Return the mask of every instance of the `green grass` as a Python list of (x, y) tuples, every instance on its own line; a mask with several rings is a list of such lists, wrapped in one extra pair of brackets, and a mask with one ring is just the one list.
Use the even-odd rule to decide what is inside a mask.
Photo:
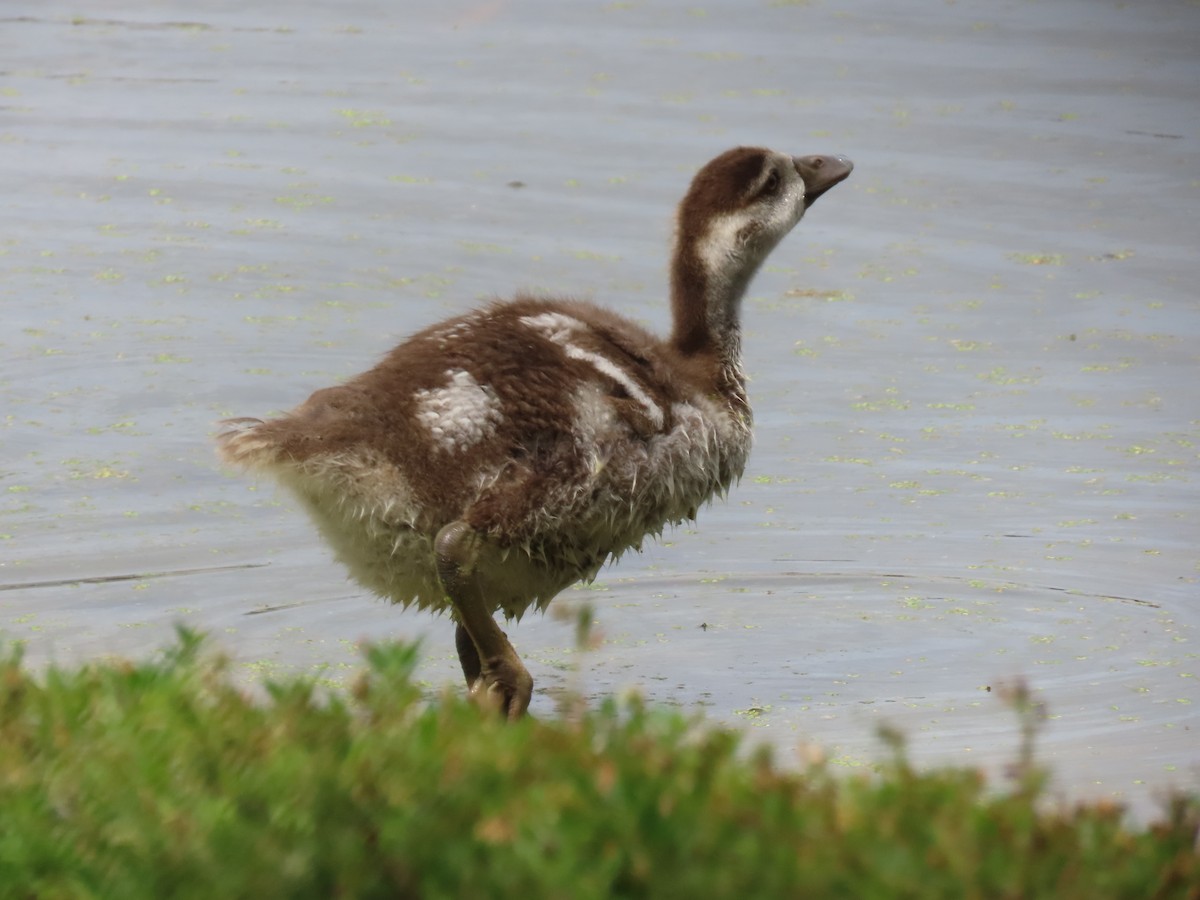
[[(610, 701), (597, 710), (505, 726), (452, 694), (431, 700), (414, 683), (415, 647), (387, 645), (368, 649), (367, 669), (349, 696), (326, 694), (302, 680), (271, 683), (266, 700), (247, 696), (194, 634), (182, 632), (178, 644), (150, 663), (109, 662), (29, 673), (15, 649), (0, 661), (0, 897), (142, 897), (711, 898), (1135, 898), (1200, 896), (1200, 861), (1195, 850), (1200, 808), (1194, 798), (1174, 796), (1151, 827), (1131, 827), (1112, 804), (1046, 810), (1028, 751), (1017, 761), (1024, 774), (1007, 794), (988, 790), (977, 772), (962, 769), (918, 773), (908, 764), (899, 737), (884, 735), (892, 752), (873, 775), (844, 777), (818, 764), (802, 772), (780, 769), (765, 752), (746, 754), (735, 734), (673, 711)], [(1015, 700), (1027, 749), (1035, 729), (1035, 711), (1022, 693)]]

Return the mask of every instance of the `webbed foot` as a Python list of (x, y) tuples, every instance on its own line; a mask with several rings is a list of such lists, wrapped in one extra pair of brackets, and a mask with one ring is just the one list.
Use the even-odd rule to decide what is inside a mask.
[(463, 521), (455, 521), (443, 527), (436, 537), (434, 547), (439, 576), (447, 596), (454, 607), (457, 620), (456, 645), (471, 699), (482, 707), (501, 714), (512, 721), (525, 715), (531, 699), (533, 680), (496, 622), (479, 586), (475, 570), (485, 538)]

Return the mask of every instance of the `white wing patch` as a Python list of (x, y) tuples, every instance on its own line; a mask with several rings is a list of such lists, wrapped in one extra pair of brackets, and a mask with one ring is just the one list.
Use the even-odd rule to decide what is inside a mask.
[(466, 316), (454, 323), (443, 327), (432, 333), (431, 338), (436, 341), (439, 347), (445, 349), (453, 342), (458, 340), (477, 327), (480, 321), (484, 316), (484, 312), (478, 311)]
[(664, 412), (630, 376), (611, 360), (601, 355), (567, 343), (564, 350), (569, 357), (589, 363), (623, 387), (630, 397), (642, 406), (648, 418), (656, 429), (664, 425)]
[(597, 352), (585, 349), (571, 342), (572, 334), (587, 330), (588, 326), (580, 320), (562, 313), (548, 312), (532, 316), (522, 317), (519, 321), (549, 340), (563, 347), (568, 357), (589, 363), (599, 372), (619, 384), (633, 400), (639, 404), (655, 428), (661, 428), (665, 422), (663, 410), (628, 373), (610, 359)]
[(519, 322), (537, 332), (550, 341), (563, 345), (567, 344), (573, 332), (584, 331), (588, 328), (585, 323), (578, 319), (561, 313), (553, 312), (547, 312), (532, 316), (521, 317)]
[(444, 451), (465, 450), (494, 434), (503, 417), (499, 401), (492, 390), (477, 383), (470, 373), (462, 369), (451, 369), (446, 372), (448, 384), (441, 388), (419, 390), (416, 394), (418, 420), (427, 427), (436, 445)]

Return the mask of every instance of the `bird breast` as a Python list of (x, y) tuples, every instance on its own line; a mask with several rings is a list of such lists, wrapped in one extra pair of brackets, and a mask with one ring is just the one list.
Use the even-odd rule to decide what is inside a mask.
[(397, 348), (375, 368), (342, 386), (321, 391), (288, 416), (261, 423), (230, 438), (229, 453), (242, 441), (301, 499), (337, 555), (360, 583), (395, 602), (441, 607), (444, 601), (429, 543), (442, 525), (461, 518), (490, 538), (496, 553), (480, 560), (478, 572), (498, 607), (518, 616), (530, 602), (542, 606), (574, 580), (593, 577), (600, 566), (671, 524), (695, 517), (698, 507), (725, 491), (743, 471), (750, 448), (750, 423), (739, 376), (724, 373), (736, 396), (678, 377), (661, 342), (629, 323), (580, 305), (528, 300), (495, 306), (422, 332)]

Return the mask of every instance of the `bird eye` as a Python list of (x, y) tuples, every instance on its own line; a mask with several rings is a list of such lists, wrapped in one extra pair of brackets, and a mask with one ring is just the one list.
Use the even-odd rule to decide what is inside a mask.
[(766, 195), (773, 194), (778, 190), (780, 183), (780, 178), (777, 171), (772, 170), (762, 188), (762, 193)]

